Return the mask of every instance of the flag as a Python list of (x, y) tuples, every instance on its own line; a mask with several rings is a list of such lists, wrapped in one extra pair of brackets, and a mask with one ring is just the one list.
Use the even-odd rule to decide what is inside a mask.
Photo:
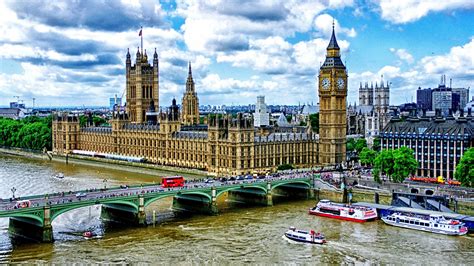
[(139, 36), (142, 36), (142, 28), (139, 33)]

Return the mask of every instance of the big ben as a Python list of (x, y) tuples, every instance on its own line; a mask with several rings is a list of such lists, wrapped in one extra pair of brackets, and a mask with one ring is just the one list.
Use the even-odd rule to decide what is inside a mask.
[(345, 161), (346, 151), (346, 109), (347, 87), (347, 82), (348, 74), (340, 56), (340, 50), (336, 39), (333, 24), (333, 29), (331, 39), (327, 48), (326, 58), (324, 64), (320, 67), (318, 92), (320, 105), (319, 150), (319, 163), (323, 165), (341, 163)]

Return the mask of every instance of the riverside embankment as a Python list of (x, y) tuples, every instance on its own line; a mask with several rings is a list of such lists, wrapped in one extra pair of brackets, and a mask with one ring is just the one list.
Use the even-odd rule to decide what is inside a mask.
[(181, 174), (192, 177), (201, 178), (206, 176), (207, 172), (202, 170), (186, 168), (180, 168), (160, 165), (113, 160), (102, 158), (96, 158), (74, 155), (65, 156), (37, 151), (14, 148), (0, 148), (0, 154), (3, 154), (13, 156), (17, 156), (47, 161), (52, 161), (67, 164), (75, 164), (98, 167), (109, 169), (148, 174), (160, 174), (169, 175), (170, 173), (177, 174)]

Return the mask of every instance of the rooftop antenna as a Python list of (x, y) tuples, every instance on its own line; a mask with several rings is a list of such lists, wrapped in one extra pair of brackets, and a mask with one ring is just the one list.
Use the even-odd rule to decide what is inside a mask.
[(33, 104), (33, 110), (35, 107), (35, 98), (33, 96), (32, 100)]
[(450, 78), (450, 88), (452, 88), (452, 78)]

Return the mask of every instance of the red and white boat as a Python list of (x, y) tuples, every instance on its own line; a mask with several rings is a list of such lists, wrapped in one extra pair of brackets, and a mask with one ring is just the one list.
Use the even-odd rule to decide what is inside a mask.
[(320, 200), (317, 205), (309, 210), (309, 214), (326, 217), (349, 221), (360, 222), (360, 223), (377, 219), (377, 210), (374, 208), (360, 206), (356, 206), (344, 204), (334, 203), (328, 200)]

